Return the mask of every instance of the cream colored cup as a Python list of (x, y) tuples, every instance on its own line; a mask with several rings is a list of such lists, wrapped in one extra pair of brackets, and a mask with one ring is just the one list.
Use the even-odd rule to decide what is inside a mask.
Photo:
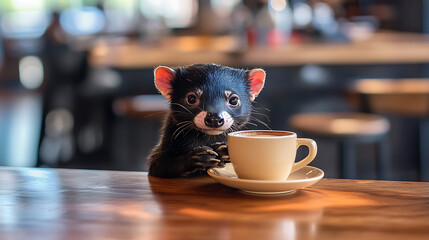
[[(241, 179), (264, 180), (279, 181), (286, 180), (290, 173), (294, 172), (304, 167), (314, 160), (317, 153), (317, 144), (313, 139), (298, 138), (295, 132), (284, 131), (250, 130), (248, 131), (239, 131), (228, 134), (228, 148), (230, 159), (237, 176)], [(303, 145), (309, 147), (309, 155), (300, 161), (295, 163), (297, 149)]]

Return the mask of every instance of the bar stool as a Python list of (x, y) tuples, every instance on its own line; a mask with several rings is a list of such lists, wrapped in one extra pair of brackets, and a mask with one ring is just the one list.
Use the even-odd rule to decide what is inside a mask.
[(306, 135), (320, 139), (332, 140), (338, 142), (339, 173), (341, 178), (356, 178), (356, 171), (355, 148), (358, 143), (372, 143), (376, 144), (377, 148), (376, 166), (378, 178), (385, 179), (388, 177), (389, 163), (386, 154), (386, 147), (385, 140), (390, 127), (388, 120), (380, 116), (362, 113), (349, 112), (347, 113), (306, 113), (293, 115), (290, 120), (290, 126), (297, 131)]
[(373, 113), (392, 114), (392, 115), (415, 118), (419, 120), (419, 132), (418, 130), (419, 139), (420, 180), (424, 181), (429, 181), (429, 92), (429, 79), (420, 78), (418, 79), (363, 79), (358, 81), (351, 90), (351, 98), (362, 111)]

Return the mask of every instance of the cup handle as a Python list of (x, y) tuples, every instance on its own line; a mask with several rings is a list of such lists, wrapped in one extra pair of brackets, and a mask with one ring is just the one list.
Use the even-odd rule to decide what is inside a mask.
[(296, 171), (306, 166), (311, 162), (313, 161), (317, 153), (317, 145), (315, 141), (311, 139), (303, 138), (298, 138), (297, 141), (297, 149), (301, 146), (303, 145), (308, 147), (309, 151), (308, 155), (302, 160), (298, 162), (294, 163), (293, 167), (292, 165), (291, 173)]

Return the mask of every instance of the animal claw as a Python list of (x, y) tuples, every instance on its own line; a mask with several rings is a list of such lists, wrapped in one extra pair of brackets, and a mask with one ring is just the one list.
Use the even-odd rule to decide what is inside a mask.
[(219, 156), (217, 155), (219, 154), (214, 151), (209, 149), (205, 151), (207, 152), (214, 155)]
[(219, 151), (223, 149), (227, 148), (227, 145), (223, 145), (219, 146), (216, 150), (217, 151)]

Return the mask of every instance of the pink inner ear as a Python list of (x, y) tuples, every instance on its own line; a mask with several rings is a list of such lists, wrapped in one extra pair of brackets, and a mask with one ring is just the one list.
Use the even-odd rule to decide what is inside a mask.
[(261, 69), (254, 69), (250, 71), (249, 75), (250, 75), (249, 79), (250, 83), (250, 93), (257, 96), (262, 89), (264, 85), (265, 79), (265, 71)]
[(166, 67), (161, 66), (155, 69), (155, 84), (156, 86), (163, 95), (168, 98), (170, 97), (171, 87), (171, 81), (174, 79), (175, 73), (173, 69)]

